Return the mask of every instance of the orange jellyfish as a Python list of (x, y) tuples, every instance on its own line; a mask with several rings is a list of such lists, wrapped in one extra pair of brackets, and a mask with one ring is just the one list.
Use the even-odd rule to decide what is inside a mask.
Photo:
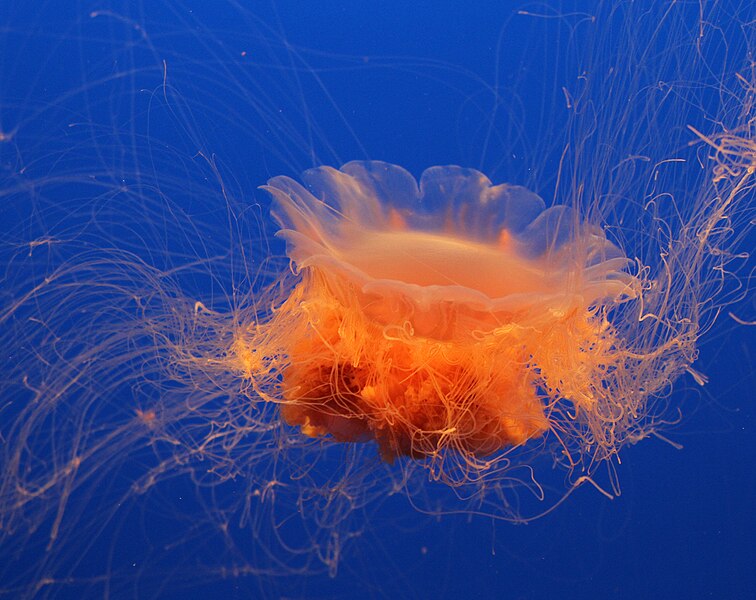
[[(608, 401), (607, 374), (618, 367), (620, 340), (608, 317), (614, 308), (639, 297), (642, 281), (628, 270), (632, 263), (598, 226), (583, 221), (575, 209), (560, 205), (547, 208), (541, 198), (520, 185), (494, 185), (477, 170), (451, 166), (427, 168), (418, 182), (403, 168), (382, 162), (350, 162), (338, 170), (325, 166), (302, 173), (304, 186), (287, 177), (274, 177), (265, 188), (274, 196), (273, 213), (299, 281), (270, 317), (237, 337), (233, 349), (249, 379), (270, 379), (270, 385), (257, 387), (263, 398), (281, 403), (281, 417), (310, 437), (330, 436), (338, 442), (376, 441), (385, 461), (402, 455), (438, 460), (440, 478), (463, 483), (490, 466), (497, 451), (523, 445), (570, 418), (588, 423), (595, 442), (609, 448), (611, 433), (622, 424), (614, 412), (604, 413)], [(619, 411), (632, 410), (633, 395), (619, 399)]]

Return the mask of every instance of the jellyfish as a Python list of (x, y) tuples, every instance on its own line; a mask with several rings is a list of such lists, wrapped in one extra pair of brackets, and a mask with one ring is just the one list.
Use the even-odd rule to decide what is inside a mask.
[[(263, 380), (271, 368), (281, 379), (264, 398), (281, 404), (281, 417), (308, 436), (329, 436), (339, 442), (374, 441), (387, 461), (403, 455), (464, 464), (477, 476), (496, 462), (491, 456), (539, 437), (567, 415), (559, 401), (569, 400), (574, 419), (589, 424), (593, 441), (608, 451), (626, 419), (617, 416), (637, 411), (635, 394), (613, 397), (605, 381), (620, 367), (621, 343), (608, 317), (616, 306), (640, 298), (643, 283), (628, 271), (631, 262), (596, 226), (582, 222), (571, 208), (561, 205), (546, 208), (544, 200), (521, 186), (493, 184), (480, 172), (455, 166), (428, 168), (417, 181), (401, 167), (379, 162), (351, 162), (338, 169), (323, 167), (302, 173), (303, 185), (285, 176), (272, 179), (265, 188), (274, 196), (273, 212), (293, 266), (301, 279), (269, 319), (238, 339), (235, 348), (246, 377)], [(450, 476), (455, 470), (447, 466), (437, 476)]]
[[(306, 436), (344, 443), (373, 442), (386, 462), (405, 456), (422, 461), (433, 477), (452, 485), (464, 485), (492, 473), (518, 449), (549, 433), (558, 440), (565, 466), (608, 460), (629, 440), (642, 438), (656, 427), (647, 402), (693, 363), (698, 329), (695, 288), (672, 293), (659, 278), (689, 277), (701, 265), (689, 264), (683, 273), (652, 273), (626, 256), (599, 225), (586, 220), (572, 207), (557, 204), (548, 208), (540, 197), (520, 185), (494, 184), (480, 172), (455, 166), (431, 167), (417, 180), (400, 166), (374, 161), (311, 169), (301, 174), (301, 183), (284, 176), (271, 179), (264, 188), (274, 197), (272, 212), (298, 280), (268, 314), (235, 334), (230, 358), (264, 401), (279, 404), (281, 418)], [(696, 229), (703, 244), (729, 202), (751, 186), (752, 157), (747, 150), (721, 206)], [(645, 332), (647, 321), (655, 331), (653, 339)], [(692, 312), (680, 315), (680, 301)], [(751, 147), (745, 139), (728, 140)]]

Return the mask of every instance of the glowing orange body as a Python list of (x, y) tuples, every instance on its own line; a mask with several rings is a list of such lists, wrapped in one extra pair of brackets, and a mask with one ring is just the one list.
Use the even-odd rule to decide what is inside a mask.
[(425, 337), (416, 338), (410, 331), (398, 329), (394, 331), (365, 315), (354, 314), (329, 292), (326, 282), (308, 274), (286, 304), (305, 305), (304, 310), (311, 314), (308, 333), (294, 340), (290, 349), (292, 364), (283, 371), (284, 402), (282, 413), (287, 422), (301, 427), (303, 433), (313, 436), (330, 434), (340, 441), (377, 440), (384, 456), (429, 454), (449, 444), (477, 455), (488, 454), (504, 446), (518, 444), (540, 434), (548, 425), (536, 394), (533, 375), (527, 369), (528, 358), (526, 349), (515, 331), (503, 331), (483, 338), (441, 340)]

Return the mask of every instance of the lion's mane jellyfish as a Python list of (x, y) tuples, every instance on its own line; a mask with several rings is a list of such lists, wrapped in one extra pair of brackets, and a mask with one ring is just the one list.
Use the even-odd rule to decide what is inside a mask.
[(724, 294), (720, 278), (702, 274), (724, 272), (736, 257), (723, 248), (731, 230), (720, 225), (733, 218), (735, 207), (752, 192), (755, 153), (749, 125), (710, 138), (694, 130), (702, 147), (710, 149), (710, 178), (701, 209), (691, 212), (656, 266), (626, 255), (593, 215), (563, 204), (547, 205), (538, 195), (519, 185), (495, 184), (477, 170), (453, 166), (431, 167), (417, 180), (403, 168), (383, 162), (350, 162), (338, 169), (325, 166), (304, 171), (299, 182), (284, 176), (272, 178), (264, 188), (273, 196), (272, 215), (278, 225), (295, 278), (291, 285), (273, 285), (267, 306), (235, 329), (227, 363), (249, 383), (253, 400), (279, 405), (282, 420), (306, 436), (341, 443), (374, 442), (386, 463), (403, 456), (421, 463), (431, 476), (454, 487), (511, 477), (545, 448), (571, 474), (573, 487), (591, 478), (594, 471), (627, 444), (657, 433), (670, 417), (663, 406), (665, 391), (683, 371), (703, 382), (693, 367), (698, 339), (719, 307), (715, 299)]
[(564, 431), (570, 421), (584, 426), (593, 443), (610, 451), (638, 408), (635, 394), (620, 393), (606, 382), (620, 365), (622, 344), (609, 318), (615, 306), (639, 298), (641, 282), (627, 270), (631, 263), (597, 226), (582, 221), (574, 209), (559, 205), (546, 208), (542, 198), (518, 185), (494, 185), (480, 172), (455, 166), (427, 168), (418, 182), (401, 167), (381, 162), (351, 162), (337, 170), (325, 166), (302, 173), (304, 186), (285, 176), (272, 179), (265, 188), (274, 196), (273, 213), (299, 281), (269, 317), (238, 337), (234, 349), (249, 379), (280, 378), (272, 387), (258, 386), (264, 399), (281, 403), (281, 416), (308, 436), (330, 436), (338, 442), (376, 441), (385, 460), (404, 455), (436, 459), (467, 468), (441, 468), (439, 478), (473, 478), (491, 465), (493, 455), (503, 449), (523, 445), (549, 431)]

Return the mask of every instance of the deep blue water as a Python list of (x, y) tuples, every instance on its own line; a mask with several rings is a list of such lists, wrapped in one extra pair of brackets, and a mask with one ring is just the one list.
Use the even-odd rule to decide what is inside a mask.
[[(646, 152), (652, 163), (685, 154), (693, 137), (686, 124), (706, 131), (737, 114), (738, 72), (748, 76), (746, 53), (753, 49), (756, 9), (749, 1), (685, 6), (655, 3), (542, 2), (268, 2), (5, 2), (0, 7), (0, 164), (3, 297), (6, 315), (52, 268), (99, 254), (98, 244), (120, 247), (161, 271), (223, 254), (227, 238), (250, 238), (249, 262), (229, 252), (229, 269), (213, 266), (175, 278), (186, 297), (226, 299), (237, 273), (259, 269), (261, 257), (283, 251), (266, 214), (267, 196), (257, 188), (274, 176), (355, 159), (379, 159), (401, 165), (417, 176), (431, 165), (456, 164), (482, 169), (492, 180), (526, 185), (548, 200), (566, 201), (556, 175), (567, 140), (583, 140), (589, 149), (565, 171), (611, 186), (610, 168), (624, 155)], [(46, 550), (57, 502), (43, 500), (51, 513), (42, 517), (31, 508), (11, 532), (7, 499), (0, 515), (0, 596), (150, 598), (750, 598), (756, 594), (756, 438), (754, 328), (737, 324), (755, 317), (752, 291), (725, 309), (702, 340), (695, 368), (710, 380), (701, 388), (686, 374), (668, 394), (670, 429), (661, 433), (678, 447), (653, 436), (623, 450), (616, 472), (622, 493), (610, 500), (586, 484), (552, 512), (523, 526), (473, 514), (472, 505), (443, 498), (446, 516), (421, 515), (401, 493), (357, 509), (347, 530), (361, 533), (344, 544), (335, 577), (316, 559), (299, 572), (302, 561), (278, 550), (273, 561), (250, 534), (230, 551), (222, 536), (197, 526), (220, 515), (214, 506), (239, 505), (209, 495), (179, 467), (151, 495), (129, 493), (131, 482), (162, 457), (142, 448), (126, 461), (95, 462), (102, 474), (65, 509), (69, 536)], [(59, 295), (34, 300), (2, 325), (7, 346), (0, 404), (0, 443), (14, 438), (18, 403), (30, 399), (22, 375), (44, 381), (45, 365), (61, 358), (53, 337), (32, 336), (30, 320), (66, 305)], [(43, 470), (71, 449), (56, 446), (79, 439), (54, 433), (69, 418), (64, 408), (33, 437)], [(142, 404), (139, 372), (131, 372), (117, 404), (126, 414)], [(626, 239), (643, 250), (644, 232), (632, 212), (617, 210)], [(638, 184), (623, 183), (622, 194), (642, 196), (649, 187), (649, 172), (639, 169)], [(82, 426), (97, 429), (122, 418), (93, 410)], [(569, 98), (583, 91), (590, 100), (584, 113), (570, 121)], [(672, 175), (665, 183), (684, 205), (689, 179)], [(233, 576), (230, 571), (242, 564), (272, 566), (278, 572)], [(753, 218), (753, 194), (734, 222), (740, 236)], [(667, 101), (647, 105), (645, 92), (656, 84)], [(243, 479), (214, 493), (246, 495)], [(296, 538), (298, 504), (282, 529)], [(56, 314), (57, 334), (80, 321)], [(753, 231), (736, 246), (742, 253), (753, 248)], [(49, 255), (31, 251), (30, 241), (53, 239), (40, 245)], [(738, 278), (747, 286), (749, 263), (743, 261)], [(97, 279), (84, 297), (96, 306)], [(430, 485), (419, 493), (432, 499), (438, 488)], [(274, 528), (261, 526), (259, 536), (274, 537)], [(11, 482), (9, 462), (2, 483)], [(128, 444), (112, 455), (128, 455)]]

